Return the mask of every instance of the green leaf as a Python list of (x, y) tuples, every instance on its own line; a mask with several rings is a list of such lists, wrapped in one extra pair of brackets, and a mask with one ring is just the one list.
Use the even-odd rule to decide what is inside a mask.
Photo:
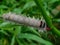
[(24, 10), (21, 8), (14, 8), (12, 12), (19, 14), (22, 14), (20, 13)]
[(8, 8), (8, 7), (4, 5), (0, 5), (0, 9)]
[(26, 3), (23, 8), (24, 10), (27, 9), (32, 8), (30, 7), (36, 6), (35, 2), (34, 1), (30, 1)]
[(49, 3), (51, 4), (58, 1), (60, 0), (50, 0)]
[(7, 27), (5, 26), (11, 23), (9, 22), (2, 22), (4, 23), (0, 24), (0, 27)]
[(36, 41), (43, 44), (47, 45), (51, 45), (53, 44), (49, 42), (45, 40), (44, 40), (41, 38), (35, 35), (26, 33), (24, 34), (25, 33), (21, 33), (19, 37), (20, 39), (24, 39), (24, 38)]
[(16, 39), (19, 45), (24, 45), (24, 44), (20, 42), (20, 41), (16, 36)]
[(31, 27), (27, 27), (29, 28), (25, 31), (27, 31), (34, 32), (32, 33), (39, 35), (37, 36), (41, 36), (40, 33), (37, 32), (36, 29), (35, 29)]
[(6, 32), (7, 31), (2, 30), (0, 30), (0, 32), (8, 36), (10, 35)]
[(11, 45), (14, 45), (15, 41), (15, 34), (12, 38), (11, 43)]
[(19, 35), (21, 32), (21, 26), (16, 26), (15, 28), (14, 35)]
[(54, 19), (51, 21), (55, 22), (60, 23), (60, 19)]

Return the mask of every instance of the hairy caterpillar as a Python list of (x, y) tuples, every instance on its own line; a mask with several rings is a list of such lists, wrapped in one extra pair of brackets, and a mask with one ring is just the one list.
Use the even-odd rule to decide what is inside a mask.
[(48, 28), (46, 23), (44, 19), (42, 20), (37, 19), (24, 16), (20, 15), (22, 14), (18, 15), (17, 15), (13, 13), (6, 13), (8, 14), (4, 14), (3, 17), (4, 19), (10, 21), (22, 24), (29, 26), (30, 26), (41, 29), (42, 30), (49, 30), (49, 28)]

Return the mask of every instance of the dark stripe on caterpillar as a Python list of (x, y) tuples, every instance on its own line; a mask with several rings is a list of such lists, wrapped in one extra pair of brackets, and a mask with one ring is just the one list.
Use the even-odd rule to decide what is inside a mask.
[(41, 20), (39, 28), (40, 27), (41, 29), (42, 25), (42, 22)]
[(45, 28), (46, 24), (44, 21), (40, 21), (40, 26), (38, 27), (42, 28)]
[(45, 28), (46, 23), (44, 21), (44, 24), (42, 24), (42, 28)]
[(46, 28), (46, 30), (51, 30), (48, 26), (44, 21), (40, 21), (40, 26), (38, 27), (42, 28)]

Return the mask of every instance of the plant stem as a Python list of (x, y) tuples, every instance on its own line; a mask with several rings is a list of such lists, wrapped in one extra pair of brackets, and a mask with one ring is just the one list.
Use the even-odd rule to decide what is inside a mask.
[(43, 5), (43, 1), (41, 0), (34, 0), (37, 5), (41, 11), (42, 14), (47, 24), (51, 29), (53, 33), (59, 36), (60, 36), (60, 31), (58, 31), (58, 29), (53, 26), (51, 18), (49, 17)]

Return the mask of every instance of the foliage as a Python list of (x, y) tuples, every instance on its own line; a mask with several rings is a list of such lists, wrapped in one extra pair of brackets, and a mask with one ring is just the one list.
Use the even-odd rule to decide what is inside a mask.
[[(5, 21), (7, 20), (0, 19), (0, 45), (52, 45), (52, 44), (56, 45), (60, 45), (59, 41), (60, 43), (60, 37), (59, 37), (50, 31), (44, 32), (38, 32), (37, 29), (23, 25), (18, 24), (10, 21)], [(5, 13), (12, 12), (18, 14), (25, 14), (25, 16), (33, 17), (41, 19), (40, 18), (42, 17), (42, 13), (44, 13), (40, 11), (42, 11), (40, 7), (39, 9), (39, 5), (38, 7), (35, 2), (33, 1), (35, 0), (0, 0), (0, 16), (1, 16)], [(45, 10), (46, 14), (45, 12), (45, 17), (46, 15), (47, 12), (47, 14), (51, 19), (52, 23), (56, 23), (55, 22), (59, 24), (57, 25), (60, 25), (59, 22), (60, 24), (60, 20), (59, 18), (58, 20), (59, 14), (57, 18), (54, 17), (58, 15), (54, 15), (54, 16), (50, 13), (52, 12), (48, 12), (50, 11), (54, 9), (56, 9), (54, 8), (58, 5), (60, 5), (60, 0), (42, 0), (43, 2), (44, 9), (47, 9)], [(47, 21), (45, 21), (49, 23), (48, 24), (49, 27), (51, 27), (50, 22), (48, 22), (51, 20), (47, 17), (47, 19), (46, 19)], [(44, 18), (45, 19), (46, 17)], [(48, 19), (50, 20), (48, 21), (49, 20)]]

